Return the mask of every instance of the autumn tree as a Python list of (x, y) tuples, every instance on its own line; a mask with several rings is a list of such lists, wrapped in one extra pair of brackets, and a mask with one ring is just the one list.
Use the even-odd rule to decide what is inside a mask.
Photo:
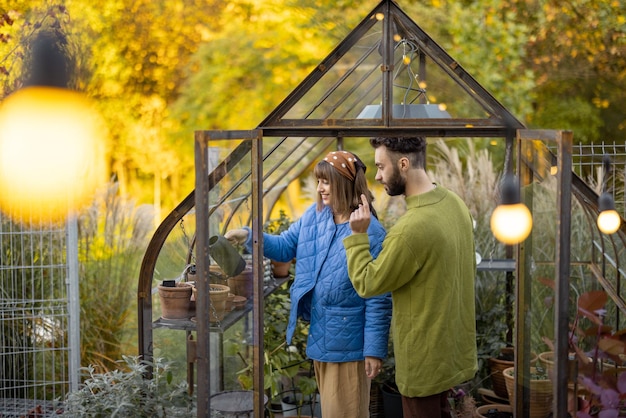
[(536, 74), (537, 86), (533, 117), (529, 122), (534, 126), (549, 128), (563, 128), (573, 130), (575, 140), (580, 142), (609, 141), (622, 141), (626, 128), (626, 113), (624, 105), (626, 98), (626, 3), (618, 0), (600, 1), (574, 0), (566, 1), (549, 0), (533, 2), (526, 16), (533, 26), (533, 35), (526, 47), (527, 53), (526, 66)]
[(72, 0), (66, 4), (72, 19), (72, 35), (80, 40), (89, 73), (85, 80), (85, 90), (98, 101), (111, 129), (110, 165), (112, 172), (120, 183), (122, 193), (134, 196), (141, 202), (151, 202), (155, 207), (156, 223), (164, 216), (160, 210), (162, 205), (168, 210), (193, 188), (188, 175), (193, 166), (193, 156), (179, 153), (180, 144), (169, 141), (166, 135), (168, 107), (178, 96), (190, 58), (210, 31), (216, 30), (223, 2), (208, 0), (178, 1), (120, 0), (95, 3), (84, 0)]

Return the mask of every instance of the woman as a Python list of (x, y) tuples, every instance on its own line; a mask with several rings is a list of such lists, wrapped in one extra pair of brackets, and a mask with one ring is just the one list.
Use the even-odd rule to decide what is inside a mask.
[[(291, 342), (298, 317), (310, 322), (306, 353), (313, 362), (321, 400), (322, 416), (326, 418), (365, 418), (369, 416), (369, 398), (371, 379), (377, 375), (387, 354), (389, 328), (391, 316), (391, 300), (389, 294), (366, 299), (357, 296), (348, 276), (343, 239), (351, 234), (349, 223), (350, 214), (359, 206), (361, 193), (367, 196), (371, 211), (373, 197), (367, 186), (365, 174), (366, 166), (353, 154), (346, 151), (333, 151), (317, 164), (314, 171), (317, 181), (317, 203), (310, 206), (301, 218), (280, 235), (263, 234), (264, 255), (272, 260), (285, 261), (296, 259), (295, 278), (290, 290), (291, 298), (291, 309), (287, 332), (287, 343)], [(374, 216), (368, 230), (371, 255), (377, 257), (386, 232)], [(251, 250), (250, 228), (227, 231), (225, 235), (229, 240), (244, 244)]]

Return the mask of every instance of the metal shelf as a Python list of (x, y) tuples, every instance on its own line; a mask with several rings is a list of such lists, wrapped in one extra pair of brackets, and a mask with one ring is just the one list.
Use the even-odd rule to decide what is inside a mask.
[[(252, 309), (252, 300), (248, 299), (244, 307), (239, 309), (235, 309), (225, 315), (224, 319), (217, 323), (211, 323), (210, 331), (213, 332), (223, 333), (233, 325), (248, 314)], [(190, 318), (188, 319), (164, 319), (162, 317), (153, 322), (153, 328), (162, 328), (189, 331), (196, 331), (196, 321)], [(270, 284), (264, 285), (264, 297), (266, 297), (289, 280), (291, 276), (283, 278), (272, 279)]]

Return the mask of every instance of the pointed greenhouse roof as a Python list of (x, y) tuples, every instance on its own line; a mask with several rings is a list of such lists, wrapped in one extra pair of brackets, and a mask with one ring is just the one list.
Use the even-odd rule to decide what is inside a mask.
[[(525, 127), (510, 112), (487, 91), (455, 60), (391, 0), (382, 0), (282, 103), (275, 108), (257, 128), (263, 129), (264, 136), (324, 136), (329, 137), (391, 135), (406, 135), (478, 137), (506, 136), (507, 130)], [(414, 115), (407, 110), (419, 110), (420, 114)]]

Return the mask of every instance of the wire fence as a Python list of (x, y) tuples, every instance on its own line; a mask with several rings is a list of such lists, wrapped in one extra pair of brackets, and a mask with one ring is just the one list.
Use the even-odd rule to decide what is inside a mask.
[(54, 415), (58, 400), (63, 398), (70, 388), (69, 343), (70, 318), (68, 305), (68, 266), (66, 261), (67, 233), (65, 225), (25, 226), (14, 222), (0, 213), (0, 418)]
[(626, 207), (625, 203), (626, 189), (625, 183), (626, 173), (626, 144), (622, 143), (614, 143), (580, 144), (573, 145), (572, 155), (573, 157), (572, 161), (573, 171), (600, 195), (602, 190), (604, 172), (603, 163), (603, 159), (605, 155), (610, 157), (611, 164), (611, 168), (606, 177), (604, 186), (606, 191), (613, 194), (617, 210), (625, 219), (626, 215)]

